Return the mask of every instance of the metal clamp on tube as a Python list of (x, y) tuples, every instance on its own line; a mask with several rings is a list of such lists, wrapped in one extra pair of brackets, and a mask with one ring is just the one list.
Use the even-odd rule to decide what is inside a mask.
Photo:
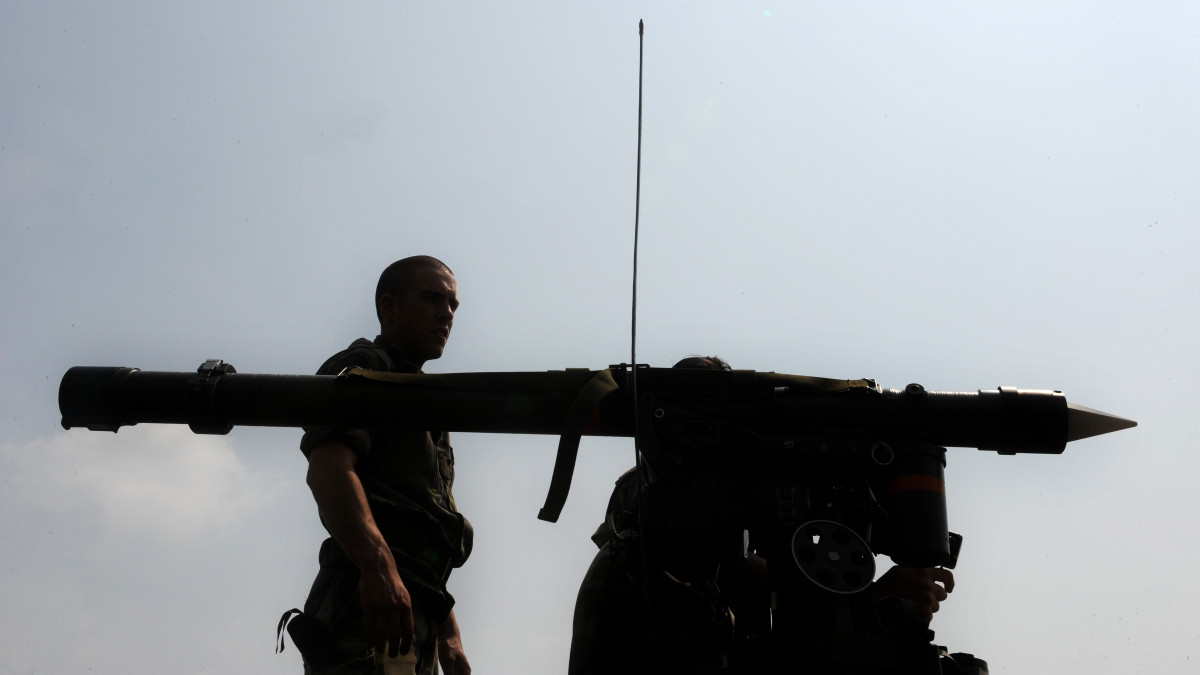
[(208, 359), (198, 368), (197, 374), (188, 381), (190, 406), (188, 427), (196, 434), (227, 435), (233, 428), (233, 424), (225, 422), (218, 413), (216, 401), (216, 386), (222, 375), (237, 372), (233, 366), (218, 359)]

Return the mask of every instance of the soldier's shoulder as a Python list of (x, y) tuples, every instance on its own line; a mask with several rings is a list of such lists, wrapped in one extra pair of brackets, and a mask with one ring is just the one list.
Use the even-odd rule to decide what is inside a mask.
[(357, 367), (373, 370), (391, 371), (392, 367), (391, 359), (385, 349), (371, 340), (364, 338), (359, 338), (345, 349), (333, 355), (323, 363), (317, 374), (326, 375), (336, 375), (346, 368)]

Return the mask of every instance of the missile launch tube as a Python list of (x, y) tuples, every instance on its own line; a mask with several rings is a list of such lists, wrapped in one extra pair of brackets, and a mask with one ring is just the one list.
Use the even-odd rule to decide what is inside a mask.
[[(112, 431), (138, 423), (188, 423), (197, 433), (224, 433), (236, 425), (292, 427), (320, 426), (367, 427), (386, 425), (408, 428), (491, 433), (562, 434), (571, 406), (600, 371), (581, 369), (541, 372), (429, 374), (386, 374), (356, 369), (338, 376), (243, 374), (218, 361), (209, 361), (196, 372), (146, 372), (135, 368), (75, 367), (67, 371), (60, 386), (59, 401), (63, 426)], [(662, 401), (757, 433), (779, 437), (928, 443), (945, 447), (972, 447), (1008, 453), (1061, 453), (1068, 441), (1131, 426), (1135, 422), (1069, 404), (1060, 392), (1006, 387), (975, 392), (936, 392), (911, 384), (903, 390), (883, 390), (869, 380), (837, 380), (751, 371), (710, 371), (639, 367), (639, 387)], [(634, 436), (633, 417), (625, 366), (610, 368), (619, 387), (599, 400), (578, 433), (600, 436)]]
[[(342, 427), (394, 426), (399, 428), (502, 433), (559, 434), (569, 404), (594, 372), (583, 369), (537, 373), (474, 373), (443, 375), (390, 375), (387, 382), (354, 375), (318, 376), (228, 373), (206, 379), (193, 372), (148, 372), (133, 368), (75, 367), (68, 370), (60, 384), (59, 401), (64, 429), (82, 426), (93, 430), (116, 431), (119, 427), (143, 423), (169, 423), (223, 427), (243, 425), (285, 427), (337, 426)], [(591, 435), (632, 435), (632, 430), (621, 429), (620, 420), (612, 419)]]

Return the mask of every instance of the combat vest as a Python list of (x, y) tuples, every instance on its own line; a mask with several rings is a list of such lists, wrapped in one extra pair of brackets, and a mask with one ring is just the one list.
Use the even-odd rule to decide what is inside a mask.
[[(342, 441), (358, 455), (355, 470), (362, 484), (375, 521), (391, 550), (402, 578), (417, 583), (453, 604), (444, 584), (452, 569), (461, 566), (470, 554), (473, 538), (472, 526), (457, 510), (452, 491), (454, 476), (454, 456), (447, 432), (435, 431), (404, 431), (386, 427), (367, 429), (341, 429), (329, 427), (306, 428), (300, 447), (307, 457), (312, 448), (328, 440)], [(406, 362), (398, 348), (381, 335), (373, 341), (360, 339), (326, 361), (317, 372), (322, 375), (336, 375), (346, 368), (357, 367), (388, 372), (415, 373), (420, 371)]]

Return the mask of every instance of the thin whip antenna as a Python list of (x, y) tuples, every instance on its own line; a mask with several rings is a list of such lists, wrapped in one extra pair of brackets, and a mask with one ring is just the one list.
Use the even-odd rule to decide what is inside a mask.
[(640, 187), (641, 165), (642, 131), (642, 94), (644, 38), (644, 22), (639, 19), (639, 59), (638, 84), (637, 160), (635, 198), (635, 223), (633, 257), (631, 339), (631, 381), (633, 392), (637, 393), (636, 342), (637, 316), (637, 281), (638, 239), (640, 220)]
[(637, 293), (637, 261), (640, 218), (640, 189), (642, 132), (644, 37), (644, 22), (639, 20), (638, 116), (637, 137), (637, 158), (633, 263), (630, 383), (632, 392), (635, 450), (636, 509), (641, 543), (639, 547), (643, 595), (642, 602), (645, 609), (643, 614), (644, 626), (650, 653), (654, 654), (655, 634), (653, 618), (654, 610), (648, 589), (650, 576), (648, 572), (651, 562), (647, 551), (645, 505), (642, 498), (643, 489), (647, 482), (647, 470), (639, 447), (642, 433), (638, 411), (640, 406), (638, 398), (636, 345)]

